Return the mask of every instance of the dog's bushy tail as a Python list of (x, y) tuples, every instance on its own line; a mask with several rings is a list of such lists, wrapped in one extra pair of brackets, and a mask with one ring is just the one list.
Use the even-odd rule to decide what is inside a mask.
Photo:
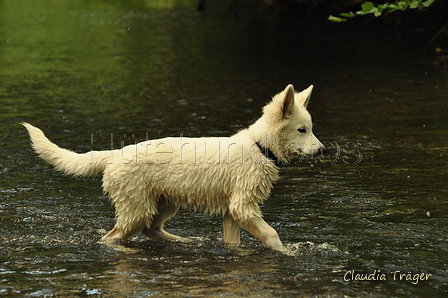
[(28, 131), (31, 140), (32, 146), (36, 153), (43, 159), (50, 164), (54, 166), (57, 170), (69, 175), (78, 176), (88, 176), (100, 173), (105, 169), (110, 159), (111, 155), (111, 151), (93, 151), (83, 154), (79, 154), (59, 147), (48, 139), (40, 129), (28, 123), (21, 123)]

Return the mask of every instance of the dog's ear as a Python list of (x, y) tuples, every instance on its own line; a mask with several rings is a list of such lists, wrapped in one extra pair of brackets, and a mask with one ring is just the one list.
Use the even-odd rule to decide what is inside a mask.
[(289, 84), (285, 89), (283, 93), (283, 97), (282, 114), (283, 118), (287, 118), (292, 114), (294, 105), (294, 89), (293, 85)]
[(309, 87), (301, 92), (300, 91), (300, 96), (299, 103), (303, 105), (306, 108), (310, 100), (311, 94), (313, 89), (313, 85), (310, 85)]

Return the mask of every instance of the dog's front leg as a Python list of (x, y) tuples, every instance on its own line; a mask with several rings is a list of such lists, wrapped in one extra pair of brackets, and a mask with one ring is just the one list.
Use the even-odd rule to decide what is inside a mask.
[(242, 223), (244, 228), (257, 238), (260, 239), (265, 246), (275, 250), (281, 251), (285, 251), (285, 248), (280, 240), (277, 232), (271, 227), (260, 217), (254, 217), (246, 220)]
[(229, 212), (225, 212), (223, 219), (224, 237), (224, 241), (226, 244), (239, 245), (240, 243), (240, 229), (241, 229), (238, 223), (236, 223), (232, 216)]

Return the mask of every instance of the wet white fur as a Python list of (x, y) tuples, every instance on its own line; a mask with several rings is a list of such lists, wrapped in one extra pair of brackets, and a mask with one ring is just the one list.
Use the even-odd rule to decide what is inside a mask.
[(313, 134), (311, 117), (306, 109), (312, 90), (312, 86), (299, 93), (295, 93), (292, 85), (288, 85), (284, 91), (274, 96), (272, 101), (264, 107), (262, 117), (249, 127), (228, 138), (168, 138), (151, 140), (111, 151), (96, 151), (80, 154), (60, 148), (47, 139), (41, 130), (27, 123), (23, 123), (29, 133), (33, 148), (40, 157), (66, 174), (77, 176), (86, 176), (103, 173), (103, 189), (107, 193), (116, 210), (116, 226), (101, 240), (127, 239), (141, 232), (151, 239), (161, 241), (180, 238), (163, 230), (163, 225), (180, 207), (191, 208), (206, 213), (223, 215), (224, 241), (233, 244), (240, 244), (240, 227), (244, 227), (268, 247), (283, 251), (283, 246), (276, 231), (264, 222), (259, 205), (268, 198), (274, 183), (278, 178), (278, 168), (271, 159), (267, 159), (261, 152), (256, 142), (269, 149), (282, 161), (287, 162), (291, 153), (317, 154), (324, 147)]

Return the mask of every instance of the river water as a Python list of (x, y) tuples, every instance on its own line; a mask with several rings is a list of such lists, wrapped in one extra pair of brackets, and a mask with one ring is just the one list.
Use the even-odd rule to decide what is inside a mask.
[[(448, 239), (447, 142), (448, 72), (434, 63), (439, 58), (421, 54), (430, 36), (420, 37), (414, 30), (363, 24), (363, 20), (337, 24), (278, 11), (271, 13), (242, 5), (237, 10), (209, 1), (206, 13), (195, 12), (196, 1), (4, 1), (0, 5), (0, 296), (47, 297), (153, 297), (167, 296), (194, 297), (445, 297), (448, 292)], [(101, 177), (77, 178), (63, 176), (37, 157), (31, 149), (27, 135), (20, 122), (27, 121), (43, 129), (49, 138), (60, 146), (79, 152), (115, 148), (151, 138), (167, 136), (227, 136), (250, 124), (260, 116), (261, 107), (290, 82), (299, 90), (314, 84), (314, 93), (309, 108), (315, 123), (314, 132), (329, 150), (324, 157), (303, 160), (298, 158), (290, 164), (281, 166), (281, 177), (270, 198), (262, 208), (266, 221), (277, 230), (282, 240), (295, 253), (286, 255), (266, 249), (248, 233), (242, 233), (242, 247), (228, 250), (222, 243), (221, 219), (184, 210), (166, 224), (167, 231), (192, 239), (187, 243), (155, 243), (138, 236), (115, 247), (102, 245), (97, 242), (114, 225), (114, 210), (101, 190)]]

